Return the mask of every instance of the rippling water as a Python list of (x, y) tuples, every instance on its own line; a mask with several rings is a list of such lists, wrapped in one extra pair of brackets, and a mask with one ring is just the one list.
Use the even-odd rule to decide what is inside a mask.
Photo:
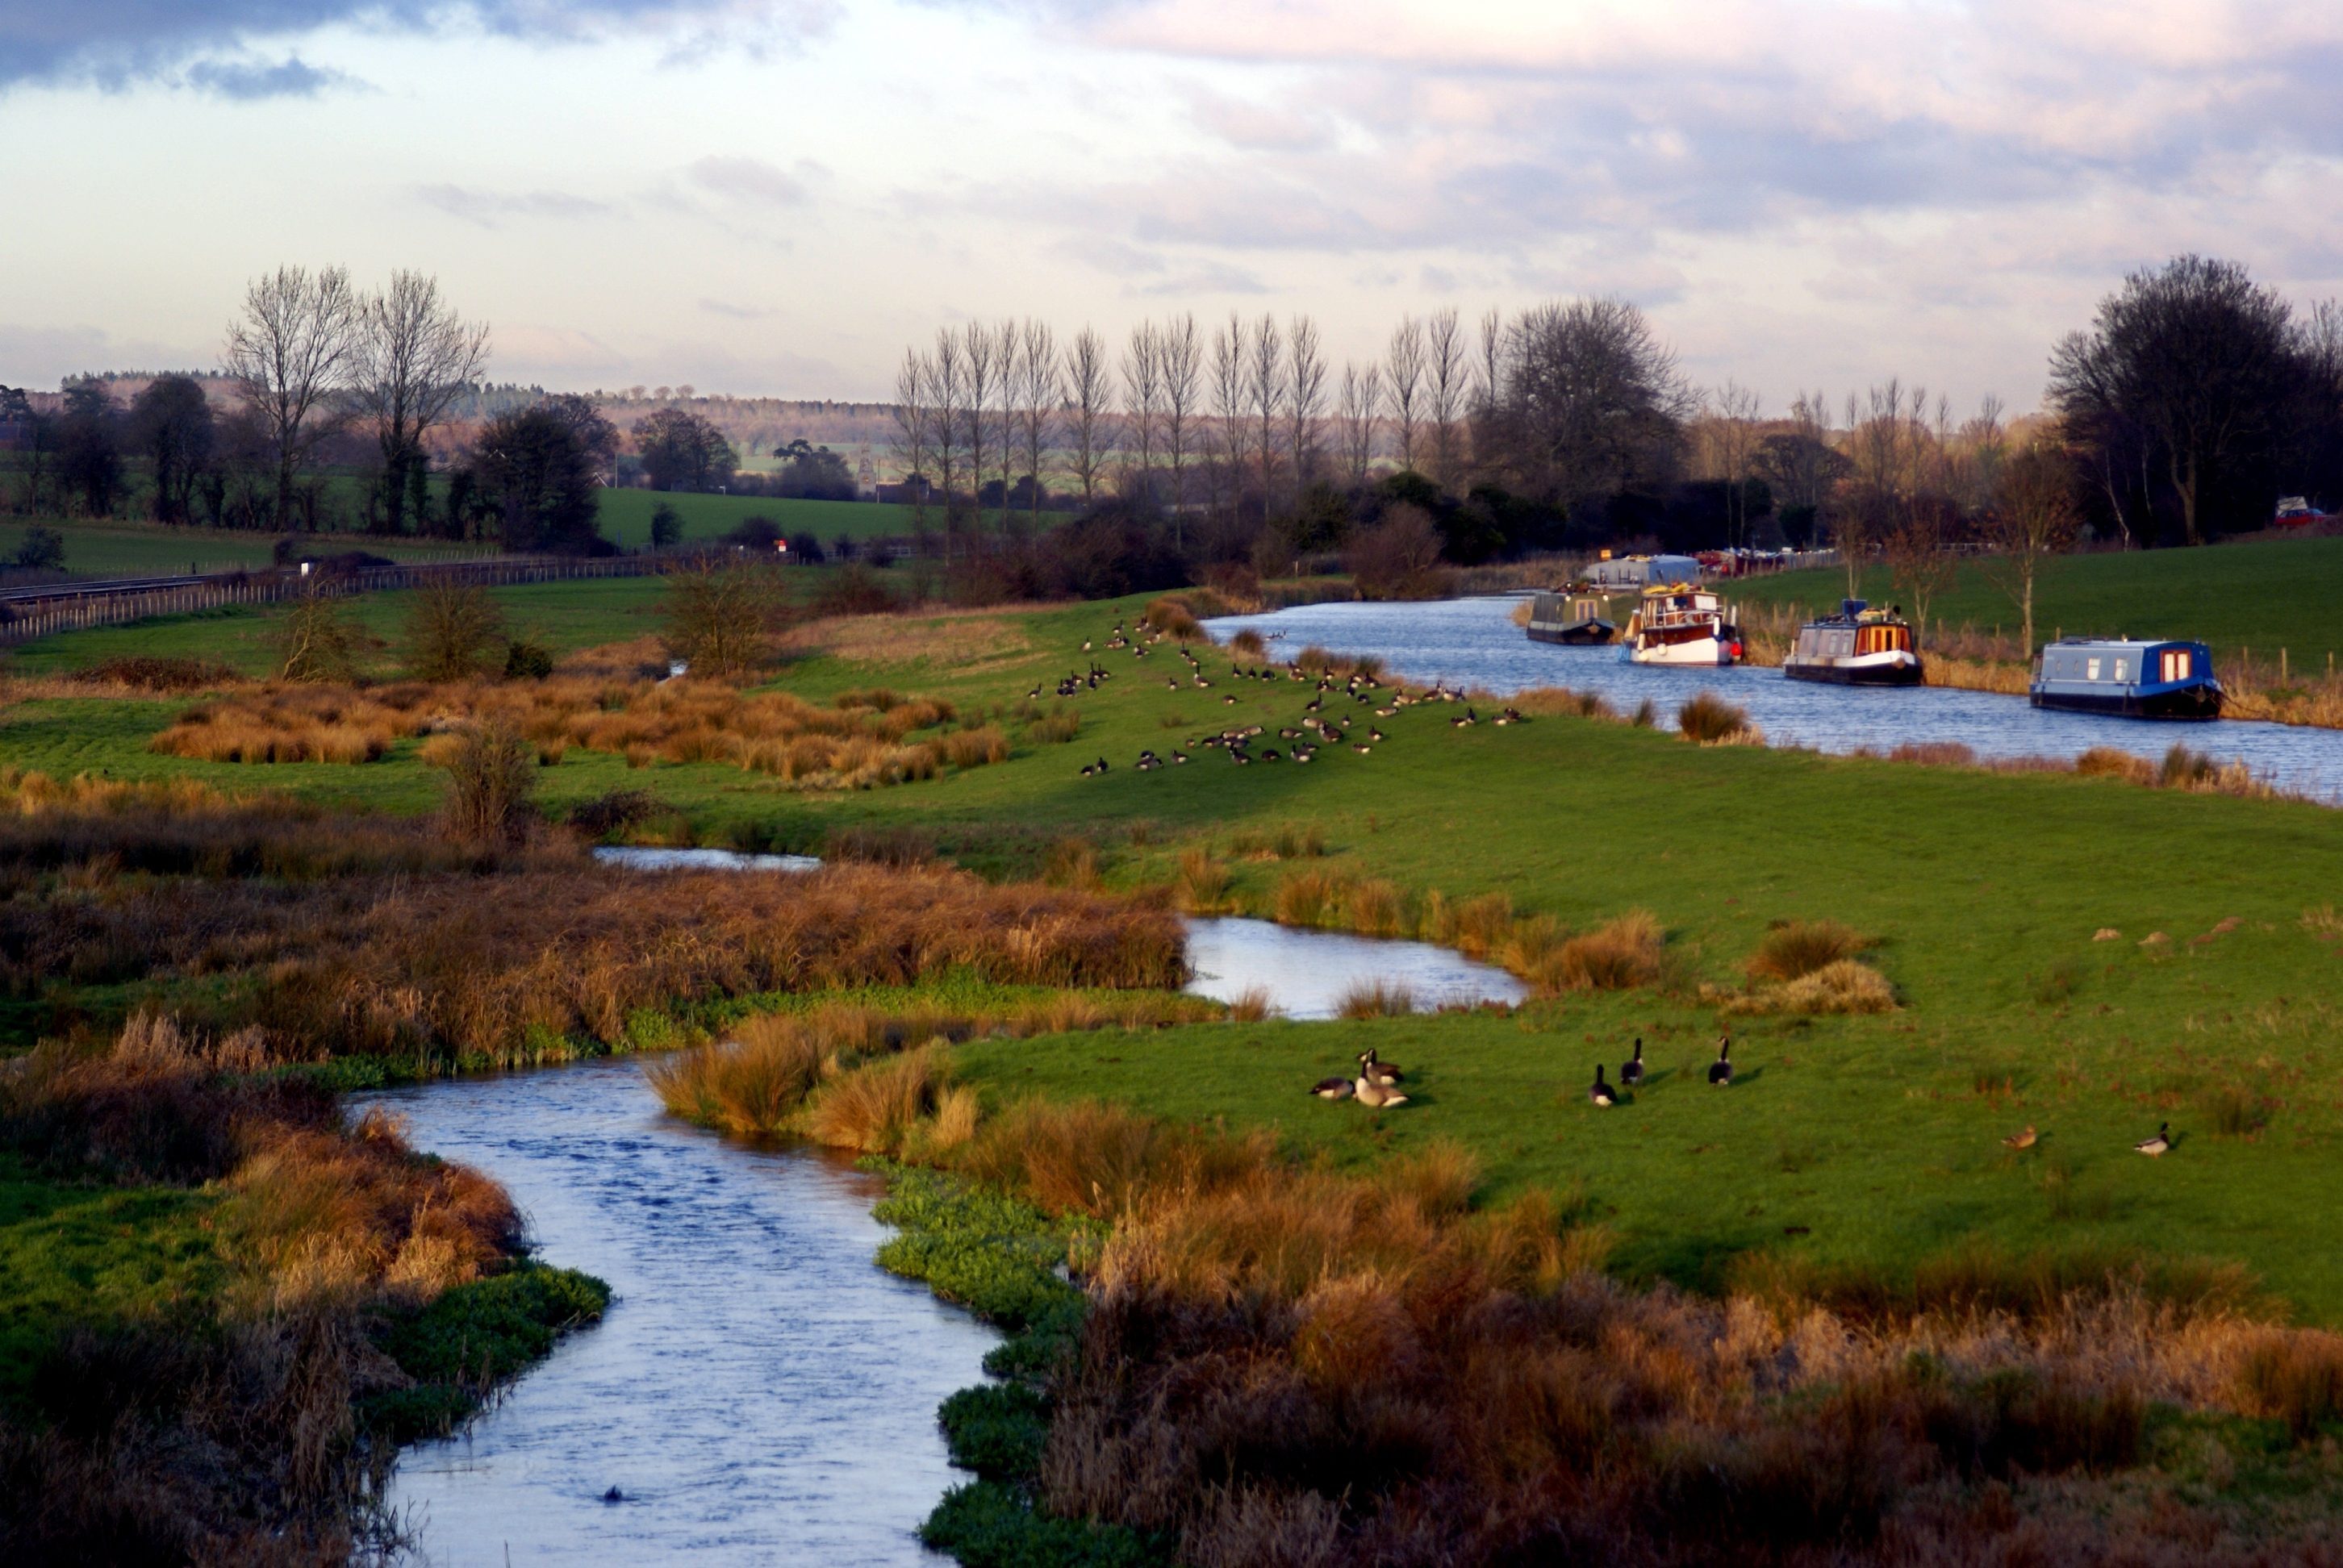
[(1294, 1020), (1332, 1019), (1344, 993), (1355, 984), (1377, 980), (1407, 986), (1419, 1010), (1490, 1000), (1516, 1004), (1527, 996), (1526, 987), (1503, 970), (1467, 960), (1451, 950), (1422, 942), (1365, 938), (1335, 932), (1289, 928), (1256, 919), (1191, 919), (1186, 955), (1194, 975), (1188, 991), (1229, 1003), (1257, 986), (1267, 991), (1276, 1010)]
[(820, 868), (820, 858), (801, 855), (748, 853), (720, 849), (627, 846), (604, 846), (592, 850), (593, 857), (603, 863), (630, 869), (715, 869), (757, 871), (808, 871)]
[(635, 1063), (600, 1062), (498, 1077), (443, 1081), (371, 1097), (407, 1116), (416, 1146), (484, 1169), (511, 1191), (547, 1260), (601, 1276), (617, 1294), (603, 1323), (568, 1339), (465, 1436), (408, 1450), (392, 1480), (390, 1503), (419, 1525), (419, 1559), (440, 1564), (696, 1563), (935, 1563), (911, 1533), (945, 1490), (967, 1477), (949, 1466), (934, 1413), (947, 1393), (980, 1379), (980, 1358), (997, 1337), (916, 1283), (881, 1273), (871, 1257), (887, 1231), (870, 1218), (878, 1180), (811, 1154), (750, 1150), (666, 1118)]
[(1412, 679), (1477, 686), (1503, 694), (1542, 685), (1599, 692), (1624, 712), (1650, 698), (1667, 724), (1679, 703), (1704, 687), (1745, 708), (1771, 742), (1842, 753), (1867, 748), (1885, 751), (1905, 742), (1958, 741), (1987, 758), (2037, 756), (2069, 759), (2094, 746), (2113, 746), (2157, 760), (2176, 741), (2224, 761), (2239, 759), (2282, 788), (2343, 804), (2343, 730), (2226, 720), (2202, 724), (2172, 724), (2039, 710), (2021, 698), (1941, 688), (1863, 689), (1788, 680), (1777, 668), (1668, 668), (1626, 663), (1618, 647), (1581, 648), (1534, 643), (1510, 619), (1513, 598), (1482, 598), (1424, 603), (1328, 603), (1256, 616), (1215, 618), (1207, 627), (1222, 642), (1247, 627), (1271, 637), (1272, 658), (1289, 658), (1312, 643), (1345, 654), (1373, 654)]

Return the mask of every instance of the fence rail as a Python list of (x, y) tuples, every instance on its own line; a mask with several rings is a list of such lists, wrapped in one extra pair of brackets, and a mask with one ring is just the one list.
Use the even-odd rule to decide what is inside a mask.
[(434, 580), (488, 588), (575, 579), (654, 576), (697, 565), (716, 552), (689, 551), (602, 558), (513, 558), (403, 564), (343, 572), (311, 573), (274, 569), (138, 592), (105, 592), (101, 584), (89, 584), (87, 596), (40, 602), (0, 618), (0, 645), (20, 643), (57, 633), (236, 606), (277, 603), (315, 594), (336, 597), (412, 588)]

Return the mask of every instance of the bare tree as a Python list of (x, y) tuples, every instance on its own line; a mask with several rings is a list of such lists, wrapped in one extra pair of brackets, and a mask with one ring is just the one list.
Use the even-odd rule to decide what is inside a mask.
[(1501, 312), (1493, 307), (1485, 312), (1480, 321), (1481, 364), (1477, 367), (1474, 396), (1477, 411), (1484, 416), (1494, 411), (1500, 401), (1503, 349), (1503, 323)]
[(1714, 392), (1707, 412), (1712, 461), (1718, 477), (1727, 482), (1727, 513), (1730, 541), (1737, 547), (1747, 543), (1746, 492), (1752, 473), (1757, 440), (1757, 420), (1763, 405), (1757, 393), (1730, 378)]
[(1457, 425), (1467, 396), (1469, 378), (1466, 347), (1457, 311), (1448, 307), (1431, 316), (1425, 332), (1426, 354), (1424, 373), (1428, 397), (1428, 415), (1433, 427), (1436, 477), (1443, 485), (1453, 485), (1458, 458)]
[(1246, 387), (1246, 337), (1239, 317), (1232, 311), (1225, 328), (1213, 337), (1211, 386), (1219, 445), (1220, 464), (1231, 498), (1229, 511), (1232, 517), (1241, 506), (1244, 477), (1246, 442), (1245, 392)]
[(1108, 433), (1106, 424), (1111, 395), (1106, 347), (1103, 338), (1087, 325), (1077, 335), (1066, 353), (1065, 372), (1072, 468), (1086, 509), (1094, 503), (1097, 482), (1106, 461)]
[(1284, 405), (1283, 344), (1272, 315), (1265, 314), (1258, 320), (1249, 339), (1248, 387), (1253, 417), (1257, 422), (1258, 443), (1264, 510), (1272, 508), (1278, 420)]
[(2000, 472), (2008, 457), (2008, 434), (2004, 419), (2004, 406), (1997, 395), (1988, 394), (1981, 400), (1978, 413), (1961, 428), (1961, 460), (1953, 486), (1955, 497), (1966, 510), (1975, 515), (1991, 505), (1998, 487)]
[(1151, 483), (1158, 417), (1161, 411), (1162, 393), (1159, 336), (1155, 326), (1150, 321), (1133, 328), (1121, 360), (1123, 425), (1126, 436), (1126, 458), (1135, 450), (1138, 466), (1135, 481), (1127, 466), (1122, 486), (1126, 496), (1143, 496)]
[(967, 394), (963, 409), (969, 460), (970, 509), (970, 553), (981, 554), (981, 491), (986, 477), (986, 454), (991, 447), (994, 422), (990, 414), (1007, 374), (993, 330), (980, 322), (969, 322), (962, 330), (961, 355)]
[(1053, 329), (1040, 319), (1028, 319), (1021, 329), (1018, 367), (1018, 407), (1024, 463), (1029, 483), (1029, 521), (1037, 528), (1042, 497), (1042, 470), (1063, 390)]
[(1318, 425), (1324, 410), (1324, 393), (1327, 367), (1321, 351), (1318, 330), (1309, 316), (1298, 315), (1292, 318), (1288, 368), (1287, 414), (1297, 491), (1314, 479), (1318, 457)]
[(1020, 425), (1018, 397), (1022, 385), (1020, 328), (1015, 319), (1003, 319), (994, 327), (994, 345), (996, 393), (993, 401), (993, 444), (997, 454), (996, 475), (1001, 486), (1000, 537), (1005, 540), (1009, 534), (1014, 466), (1020, 452), (1019, 436)]
[(225, 348), (225, 366), (260, 426), (276, 467), (275, 522), (278, 528), (290, 527), (296, 478), (316, 444), (337, 427), (337, 400), (350, 371), (363, 307), (343, 267), (325, 267), (315, 273), (288, 265), (249, 284), (240, 317), (230, 324)]
[(933, 413), (933, 449), (936, 455), (943, 509), (943, 558), (948, 564), (950, 558), (955, 525), (960, 515), (957, 481), (970, 470), (960, 461), (966, 437), (965, 414), (969, 394), (969, 376), (960, 335), (948, 328), (939, 330), (930, 365), (930, 393)]
[(1161, 338), (1161, 365), (1164, 415), (1164, 440), (1172, 483), (1172, 512), (1175, 549), (1184, 548), (1182, 511), (1185, 499), (1183, 468), (1196, 440), (1195, 422), (1200, 414), (1200, 377), (1202, 366), (1202, 342), (1193, 314), (1183, 314), (1168, 324)]
[(1919, 495), (1903, 509), (1881, 544), (1892, 581), (1911, 607), (1916, 623), (1925, 634), (1930, 605), (1936, 595), (1951, 587), (1959, 565), (1951, 537), (1954, 519), (1948, 500), (1938, 493)]
[(1696, 406), (1670, 352), (1635, 306), (1614, 297), (1546, 303), (1523, 313), (1506, 332), (1500, 403), (1483, 422), (1481, 466), (1503, 472), (1523, 491), (1571, 508), (1634, 488), (1652, 494), (1675, 477), (1684, 423)]
[(904, 474), (912, 506), (915, 532), (925, 533), (928, 525), (927, 511), (928, 467), (933, 454), (935, 411), (930, 400), (933, 370), (928, 358), (907, 347), (896, 377), (893, 417), (896, 428), (893, 449)]
[(1422, 407), (1422, 387), (1424, 370), (1424, 344), (1422, 325), (1413, 316), (1404, 318), (1391, 338), (1386, 358), (1390, 386), (1390, 397), (1398, 433), (1400, 459), (1403, 469), (1414, 469), (1416, 456), (1416, 430)]
[(1381, 367), (1371, 363), (1363, 369), (1354, 364), (1345, 364), (1337, 407), (1345, 472), (1353, 487), (1364, 487), (1372, 461), (1375, 426), (1381, 413), (1383, 395)]
[(2071, 548), (2079, 529), (2080, 518), (2074, 493), (2074, 468), (2068, 455), (2054, 447), (2037, 444), (2015, 456), (2004, 467), (1997, 503), (1984, 518), (1980, 530), (1995, 551), (1978, 563), (1986, 577), (2009, 596), (2021, 613), (2023, 646), (2029, 661), (2035, 651), (2034, 600), (2036, 581), (2043, 561)]
[(402, 534), (411, 489), (419, 527), (426, 496), (424, 438), (430, 428), (443, 421), (455, 401), (484, 371), (489, 348), (487, 325), (464, 322), (440, 297), (437, 279), (419, 272), (397, 270), (384, 291), (364, 300), (352, 374), (357, 408), (373, 426), (383, 461), (387, 533)]

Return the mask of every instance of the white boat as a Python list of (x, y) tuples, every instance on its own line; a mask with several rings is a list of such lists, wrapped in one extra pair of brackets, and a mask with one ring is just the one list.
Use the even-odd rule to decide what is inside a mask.
[(1743, 639), (1728, 607), (1717, 595), (1693, 583), (1678, 582), (1647, 587), (1624, 631), (1625, 658), (1639, 664), (1698, 667), (1729, 666), (1740, 662), (1744, 653)]
[(1785, 678), (1851, 685), (1915, 686), (1923, 683), (1923, 665), (1916, 649), (1914, 628), (1895, 611), (1872, 609), (1862, 599), (1847, 598), (1837, 615), (1820, 618), (1804, 624), (1784, 665)]

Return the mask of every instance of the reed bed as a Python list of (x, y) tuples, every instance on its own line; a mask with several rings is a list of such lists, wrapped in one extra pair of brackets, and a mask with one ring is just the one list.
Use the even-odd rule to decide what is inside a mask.
[(1353, 982), (1336, 1000), (1335, 1016), (1347, 1021), (1408, 1015), (1416, 1011), (1416, 1000), (1412, 989), (1403, 983), (1377, 979)]
[[(433, 845), (430, 827), (302, 813), (188, 797), (184, 809), (86, 785), (84, 803), (0, 819), (0, 882), (19, 895), (0, 900), (0, 990), (34, 999), (63, 987), (139, 985), (183, 990), (220, 1023), (257, 1023), (290, 1049), (381, 1055), (426, 1073), (460, 1063), (508, 1066), (659, 1040), (669, 1009), (719, 997), (908, 983), (957, 970), (997, 983), (1174, 990), (1185, 980), (1183, 932), (1171, 910), (1071, 889), (987, 884), (968, 874), (926, 867), (844, 863), (789, 879), (699, 871), (611, 875), (568, 841), (523, 850)], [(157, 874), (123, 879), (102, 899), (78, 895), (59, 873), (116, 879), (131, 864)], [(225, 878), (236, 864), (284, 867), (291, 879)], [(65, 787), (19, 779), (15, 797), (38, 800)]]
[(1764, 745), (1763, 732), (1751, 722), (1746, 709), (1729, 703), (1713, 692), (1703, 690), (1678, 707), (1676, 719), (1678, 733), (1685, 739), (1699, 745)]
[(1011, 755), (1008, 736), (996, 725), (975, 725), (933, 734), (958, 716), (950, 703), (880, 689), (843, 693), (827, 708), (782, 691), (746, 692), (722, 682), (567, 673), (536, 682), (397, 683), (366, 689), (304, 683), (277, 683), (244, 689), (189, 709), (148, 743), (159, 753), (210, 761), (364, 763), (379, 759), (401, 739), (437, 736), (479, 724), (502, 725), (529, 741), (541, 762), (556, 762), (570, 749), (619, 755), (639, 768), (663, 762), (729, 764), (807, 789), (869, 789), (936, 777), (946, 766), (964, 769), (1002, 762)]
[(2161, 1546), (2184, 1541), (2189, 1563), (2326, 1562), (2334, 1504), (2271, 1513), (2157, 1470), (2151, 1412), (2161, 1407), (2271, 1422), (2295, 1448), (2253, 1452), (2309, 1482), (2328, 1463), (2319, 1444), (2343, 1408), (2343, 1336), (2282, 1327), (2238, 1270), (2182, 1259), (2076, 1251), (2016, 1253), (1965, 1241), (1896, 1276), (1829, 1269), (1751, 1253), (1717, 1296), (1625, 1284), (1603, 1273), (1611, 1239), (1577, 1204), (1535, 1192), (1488, 1205), (1472, 1154), (1438, 1142), (1363, 1174), (1292, 1161), (1268, 1138), (1167, 1124), (1109, 1104), (1021, 1101), (958, 1128), (938, 1163), (1075, 1224), (1110, 1227), (1078, 1252), (1090, 1304), (1076, 1342), (1049, 1375), (1049, 1431), (1027, 1481), (1049, 1513), (1161, 1534), (1183, 1562), (1766, 1562), (1805, 1564), (2181, 1561)]
[(160, 1015), (139, 1014), (111, 1041), (43, 1044), (0, 1077), (0, 1144), (52, 1179), (203, 1191), (214, 1198), (207, 1222), (225, 1278), (156, 1319), (67, 1329), (52, 1345), (25, 1344), (30, 1379), (24, 1402), (0, 1413), (0, 1533), (13, 1561), (299, 1562), (342, 1560), (353, 1551), (351, 1505), (382, 1457), (359, 1443), (352, 1402), (362, 1392), (398, 1391), (416, 1381), (374, 1345), (368, 1323), (415, 1313), (447, 1292), (506, 1271), (519, 1256), (521, 1220), (501, 1188), (468, 1168), (414, 1155), (395, 1119), (376, 1112), (347, 1127), (331, 1095), (306, 1081), (267, 1071), (281, 1064), (256, 1033), (208, 1040)]

